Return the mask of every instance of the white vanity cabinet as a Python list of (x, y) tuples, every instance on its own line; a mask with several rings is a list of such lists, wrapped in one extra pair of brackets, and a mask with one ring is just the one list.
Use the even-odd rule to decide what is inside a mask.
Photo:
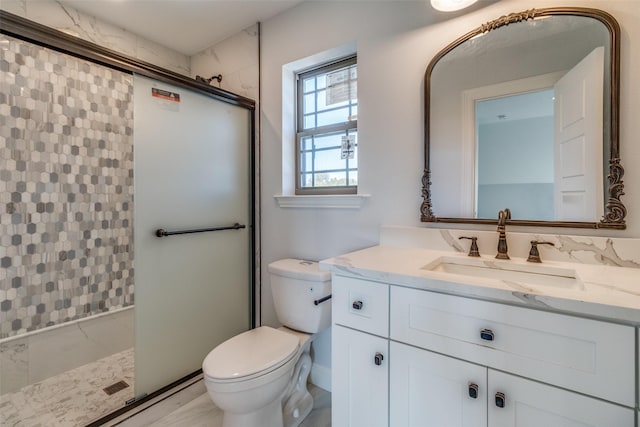
[(487, 371), (485, 367), (392, 341), (390, 345), (390, 426), (441, 427), (487, 427)]
[(370, 427), (384, 427), (388, 425), (389, 377), (388, 340), (341, 326), (334, 326), (332, 333), (332, 347), (341, 350), (333, 355), (332, 362), (332, 383), (340, 386), (332, 390), (332, 426)]
[[(333, 274), (333, 371), (332, 398), (334, 427), (378, 426), (453, 427), (573, 426), (634, 427), (636, 422), (636, 331), (634, 327), (561, 314), (386, 284)], [(377, 354), (384, 356), (378, 365)]]
[[(630, 427), (635, 425), (634, 410), (552, 386), (505, 373), (489, 369), (488, 374), (488, 425), (492, 427), (523, 427), (546, 426), (563, 427), (592, 426), (607, 427), (611, 426)], [(501, 392), (500, 398), (495, 397)]]
[(387, 285), (334, 275), (332, 287), (332, 426), (371, 427), (382, 427), (388, 425), (389, 378), (388, 299), (389, 286)]
[(543, 311), (395, 286), (390, 287), (390, 337), (395, 340), (490, 367), (635, 408), (635, 331), (633, 327)]
[(576, 393), (424, 350), (391, 341), (390, 349), (390, 413), (389, 426), (396, 427), (477, 427), (604, 426), (634, 426), (633, 410), (622, 408), (616, 405)]

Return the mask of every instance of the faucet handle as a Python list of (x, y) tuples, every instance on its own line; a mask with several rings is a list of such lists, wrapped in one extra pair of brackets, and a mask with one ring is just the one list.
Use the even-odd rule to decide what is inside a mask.
[(537, 246), (538, 244), (543, 245), (548, 245), (555, 246), (552, 242), (540, 241), (534, 241), (536, 240), (529, 242), (531, 243), (531, 247), (529, 255), (527, 261), (529, 262), (542, 263)]
[(465, 239), (471, 240), (471, 243), (469, 251), (468, 256), (473, 257), (478, 257), (480, 256), (479, 251), (477, 244), (477, 237), (469, 237), (463, 236), (458, 238), (460, 239), (458, 240)]

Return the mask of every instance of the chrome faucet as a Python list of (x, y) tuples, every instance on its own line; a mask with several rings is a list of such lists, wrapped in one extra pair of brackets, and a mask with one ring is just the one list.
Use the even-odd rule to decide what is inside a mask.
[(506, 238), (506, 220), (511, 219), (510, 209), (506, 208), (498, 212), (498, 225), (497, 230), (499, 234), (499, 237), (497, 250), (498, 252), (495, 258), (500, 259), (510, 259), (508, 254), (508, 250)]

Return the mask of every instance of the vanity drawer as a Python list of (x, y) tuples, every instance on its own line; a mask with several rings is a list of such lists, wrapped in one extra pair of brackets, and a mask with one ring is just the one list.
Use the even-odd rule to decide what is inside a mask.
[(333, 323), (349, 327), (388, 338), (388, 323), (389, 285), (337, 275), (334, 274), (332, 280), (332, 311)]
[(394, 286), (391, 290), (390, 313), (391, 318), (390, 333), (392, 339), (559, 386), (574, 390), (633, 407), (635, 406), (635, 332), (633, 327), (530, 309)]

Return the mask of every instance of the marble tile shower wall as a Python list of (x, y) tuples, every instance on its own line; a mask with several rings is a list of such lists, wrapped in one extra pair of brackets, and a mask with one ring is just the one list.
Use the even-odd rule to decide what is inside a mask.
[(130, 75), (3, 35), (0, 41), (0, 339), (134, 304), (133, 262), (133, 132), (132, 79)]

